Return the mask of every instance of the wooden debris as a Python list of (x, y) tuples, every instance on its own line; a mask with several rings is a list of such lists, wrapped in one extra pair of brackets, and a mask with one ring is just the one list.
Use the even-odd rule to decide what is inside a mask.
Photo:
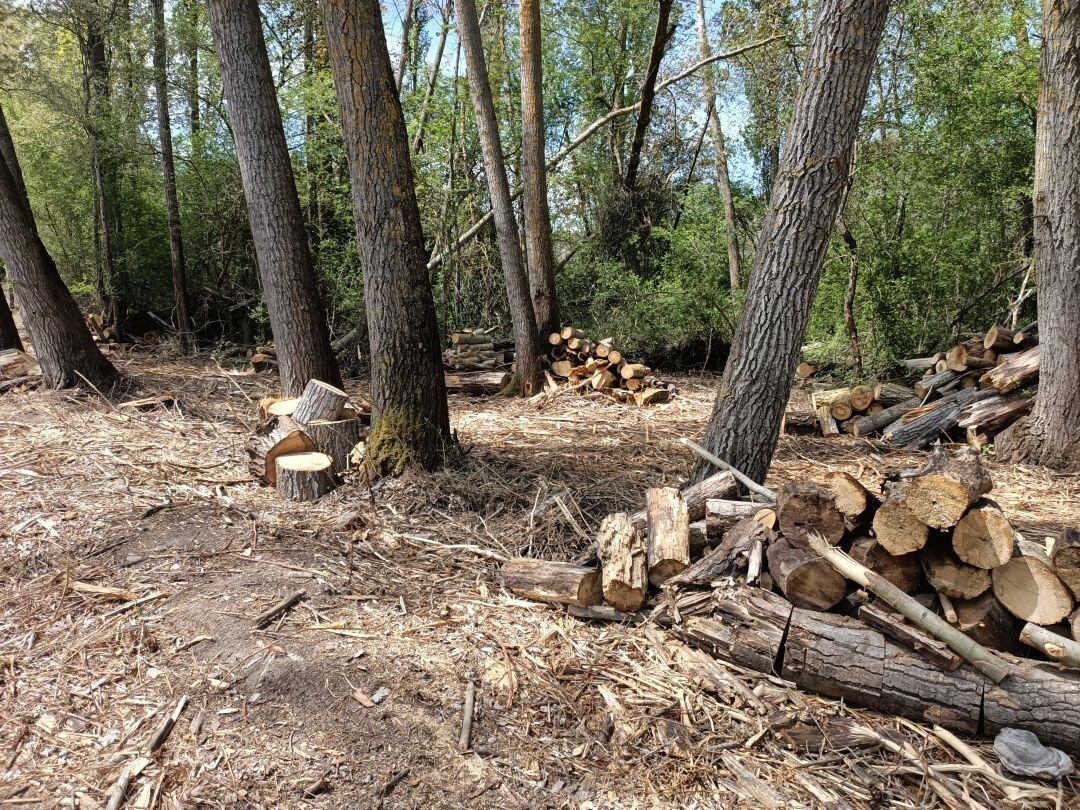
[(848, 552), (855, 561), (883, 577), (905, 593), (912, 594), (918, 593), (925, 583), (919, 556), (915, 553), (895, 555), (887, 551), (874, 537), (862, 536), (853, 540)]
[(914, 625), (906, 621), (901, 615), (889, 610), (884, 610), (876, 605), (863, 605), (858, 610), (858, 616), (869, 625), (880, 631), (902, 645), (920, 652), (942, 669), (952, 671), (962, 664), (964, 659), (950, 650), (946, 644), (930, 636)]
[(835, 545), (840, 542), (845, 532), (844, 518), (829, 492), (822, 487), (806, 483), (788, 483), (779, 491), (777, 498), (776, 512), (780, 528), (786, 540), (794, 544), (806, 545), (808, 532), (815, 531), (822, 535), (829, 542)]
[(1020, 634), (1020, 640), (1029, 646), (1037, 649), (1052, 660), (1075, 669), (1080, 669), (1080, 644), (1072, 640), (1059, 635), (1041, 626), (1028, 622), (1023, 627)]
[(771, 544), (766, 552), (770, 573), (778, 586), (794, 606), (825, 611), (837, 605), (845, 596), (847, 589), (845, 578), (817, 554), (808, 549), (794, 545), (785, 535), (784, 539)]
[(489, 371), (485, 372), (459, 373), (445, 373), (445, 383), (448, 392), (476, 396), (492, 395), (501, 392), (512, 380), (512, 374), (508, 372), (496, 371)]
[(887, 485), (885, 500), (875, 513), (872, 524), (873, 531), (878, 543), (892, 555), (901, 555), (917, 551), (925, 545), (929, 537), (929, 527), (915, 515), (908, 505), (910, 482), (905, 480), (891, 483)]
[(689, 563), (689, 520), (686, 502), (676, 488), (650, 488), (646, 493), (646, 511), (648, 516), (647, 553), (648, 580), (655, 586), (663, 584), (667, 579), (685, 569)]
[(504, 584), (511, 590), (532, 600), (584, 606), (599, 605), (602, 601), (602, 585), (600, 572), (595, 568), (560, 562), (520, 557), (510, 559), (503, 563), (500, 571)]
[(294, 606), (307, 596), (306, 590), (299, 590), (288, 595), (258, 615), (253, 620), (253, 626), (257, 629), (262, 628), (283, 615)]
[(930, 584), (937, 592), (950, 598), (963, 599), (972, 599), (987, 591), (991, 584), (990, 571), (963, 563), (942, 543), (933, 543), (921, 551), (921, 559), (925, 575)]
[(645, 544), (641, 532), (635, 529), (626, 513), (615, 513), (607, 516), (601, 524), (597, 544), (602, 567), (602, 585), (604, 600), (607, 604), (621, 611), (632, 613), (640, 609), (644, 603), (648, 584)]
[(1050, 552), (1053, 566), (1060, 579), (1068, 586), (1074, 597), (1080, 600), (1080, 530), (1068, 526), (1059, 536), (1054, 539)]

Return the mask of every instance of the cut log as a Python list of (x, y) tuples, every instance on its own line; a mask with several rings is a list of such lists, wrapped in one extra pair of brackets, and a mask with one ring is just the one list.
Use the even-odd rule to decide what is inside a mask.
[(508, 372), (498, 371), (451, 374), (445, 374), (445, 383), (448, 392), (476, 396), (491, 395), (502, 391), (511, 380), (513, 376)]
[[(738, 492), (737, 482), (731, 473), (725, 471), (716, 474), (684, 489), (682, 493), (683, 500), (686, 505), (689, 521), (699, 521), (705, 519), (708, 500), (733, 498)], [(648, 525), (648, 510), (641, 510), (630, 515), (632, 525), (639, 531), (644, 531)]]
[(786, 536), (770, 545), (766, 553), (769, 571), (778, 586), (792, 604), (798, 607), (804, 607), (822, 611), (830, 609), (840, 602), (846, 596), (847, 586), (845, 578), (817, 554), (794, 544)]
[(972, 403), (965, 408), (958, 423), (959, 427), (985, 432), (997, 432), (1015, 421), (1021, 416), (1031, 410), (1035, 401), (1034, 397), (1021, 395), (1009, 396), (998, 395)]
[(952, 538), (953, 548), (958, 558), (965, 563), (979, 568), (990, 569), (1006, 563), (1012, 556), (1015, 543), (1015, 531), (999, 507), (991, 501), (983, 499), (974, 505), (956, 525)]
[(806, 362), (800, 362), (797, 366), (795, 372), (797, 378), (801, 380), (805, 380), (812, 376), (818, 370), (815, 366)]
[(836, 399), (829, 404), (829, 413), (835, 419), (840, 422), (850, 419), (853, 413), (853, 409), (849, 399)]
[(869, 435), (885, 428), (892, 424), (902, 417), (923, 405), (924, 401), (922, 397), (915, 396), (888, 407), (878, 413), (864, 416), (854, 421), (853, 435), (860, 437)]
[(839, 427), (836, 422), (831, 413), (828, 405), (823, 404), (817, 407), (815, 411), (820, 427), (823, 436), (838, 435), (840, 432)]
[(786, 411), (782, 425), (781, 432), (786, 434), (805, 435), (811, 435), (816, 434), (819, 430), (819, 426), (817, 416), (813, 412), (803, 411)]
[(921, 550), (921, 560), (927, 581), (939, 594), (943, 594), (951, 599), (973, 599), (988, 590), (991, 584), (990, 571), (962, 563), (946, 545), (946, 540), (940, 539)]
[(560, 333), (563, 340), (569, 341), (571, 339), (584, 339), (587, 335), (581, 330), (570, 327), (564, 327)]
[(848, 401), (850, 406), (854, 412), (864, 412), (870, 406), (874, 399), (873, 389), (863, 386), (855, 386), (852, 391)]
[(594, 354), (600, 358), (607, 358), (611, 352), (613, 339), (611, 338), (605, 338), (597, 343), (594, 348)]
[(995, 735), (1004, 728), (1018, 728), (1034, 732), (1045, 741), (1074, 753), (1080, 751), (1080, 672), (1062, 668), (1057, 664), (1010, 658), (1014, 665), (1013, 676), (998, 684), (988, 684), (983, 697), (983, 732), (988, 736)]
[(836, 508), (846, 521), (848, 525), (857, 525), (869, 519), (877, 505), (877, 501), (855, 477), (843, 471), (832, 471), (825, 476), (825, 484), (829, 491)]
[(1075, 598), (1080, 599), (1080, 531), (1072, 528), (1065, 528), (1059, 536), (1054, 538), (1050, 553), (1053, 566), (1057, 574), (1070, 590)]
[(648, 584), (645, 543), (640, 532), (633, 528), (627, 513), (614, 513), (607, 516), (601, 524), (597, 542), (602, 568), (602, 586), (604, 601), (609, 605), (621, 611), (631, 613), (639, 610), (644, 603)]
[(1040, 651), (1051, 660), (1074, 669), (1080, 669), (1080, 645), (1074, 641), (1059, 635), (1045, 628), (1029, 622), (1023, 628), (1020, 634), (1020, 641)]
[(992, 395), (990, 392), (977, 389), (963, 389), (952, 393), (918, 411), (909, 413), (902, 419), (889, 426), (884, 435), (894, 445), (899, 447), (918, 448), (926, 446), (945, 432), (957, 426), (965, 407), (971, 403)]
[(689, 520), (687, 504), (678, 490), (670, 487), (651, 488), (646, 491), (647, 533), (647, 560), (649, 580), (653, 585), (659, 587), (669, 578), (685, 569), (689, 563)]
[(806, 546), (808, 532), (813, 531), (820, 533), (829, 543), (834, 545), (840, 542), (845, 532), (844, 518), (827, 490), (817, 485), (788, 483), (783, 486), (777, 496), (776, 512), (781, 532), (788, 541), (798, 545)]
[(589, 381), (590, 387), (595, 390), (603, 390), (611, 388), (616, 385), (618, 380), (614, 373), (607, 368), (602, 368), (597, 370), (592, 376)]
[(712, 543), (718, 543), (722, 541), (725, 532), (745, 518), (755, 516), (762, 508), (762, 504), (748, 501), (720, 499), (709, 499), (706, 503), (705, 513), (706, 529), (707, 535)]
[(279, 417), (264, 423), (258, 427), (255, 434), (248, 439), (246, 447), (249, 458), (249, 470), (254, 479), (274, 486), (277, 481), (276, 459), (280, 456), (286, 454), (315, 451), (317, 447), (309, 435), (291, 417)]
[(331, 458), (333, 475), (340, 475), (351, 467), (353, 452), (366, 433), (366, 427), (360, 417), (329, 422), (315, 422), (305, 425), (304, 430), (313, 441), (317, 449)]
[(902, 555), (917, 551), (925, 546), (929, 535), (929, 527), (914, 514), (908, 505), (910, 481), (900, 481), (887, 483), (885, 500), (875, 513), (872, 524), (874, 534), (879, 544), (889, 553), (895, 555)]
[(848, 553), (857, 562), (881, 576), (905, 593), (916, 594), (926, 585), (918, 553), (896, 555), (891, 554), (872, 537), (862, 536), (853, 541)]
[(1052, 625), (1066, 618), (1073, 611), (1073, 601), (1071, 593), (1055, 572), (1042, 547), (1033, 542), (1021, 540), (1016, 545), (1015, 555), (1010, 561), (994, 570), (992, 576), (994, 593), (1002, 604), (1015, 616), (1025, 621), (1043, 625)]
[(858, 617), (868, 625), (904, 647), (920, 652), (929, 660), (941, 669), (951, 671), (963, 664), (964, 659), (949, 649), (946, 644), (930, 636), (896, 612), (884, 608), (879, 604), (859, 606)]
[(285, 498), (296, 501), (309, 501), (316, 500), (334, 488), (331, 458), (322, 452), (301, 452), (278, 456), (276, 461), (277, 479), (277, 490)]
[(917, 396), (924, 397), (932, 391), (939, 391), (942, 386), (957, 379), (960, 376), (958, 372), (946, 368), (945, 370), (919, 380), (914, 384), (914, 391)]
[(476, 330), (472, 331), (463, 331), (451, 333), (451, 343), (456, 346), (465, 346), (469, 345), (491, 343), (492, 341), (491, 335), (482, 330)]
[(985, 388), (992, 388), (1001, 394), (1006, 394), (1023, 386), (1039, 375), (1041, 346), (1037, 345), (1029, 349), (1009, 355), (1005, 361), (985, 373), (980, 380), (980, 385)]
[(551, 372), (559, 377), (568, 378), (575, 368), (575, 363), (570, 360), (559, 360), (551, 364)]
[(916, 517), (933, 528), (944, 529), (954, 526), (969, 508), (992, 489), (992, 480), (982, 466), (978, 452), (972, 448), (964, 448), (953, 453), (936, 452), (925, 470), (911, 480), (911, 485), (906, 498), (907, 506)]
[(607, 356), (609, 362), (612, 367), (617, 367), (621, 365), (623, 360), (623, 357), (620, 351), (611, 348)]
[(563, 343), (563, 339), (560, 332), (553, 332), (548, 335), (548, 341), (549, 345), (553, 346), (558, 346)]
[(1015, 350), (1014, 336), (1017, 334), (1005, 327), (996, 325), (990, 328), (985, 335), (982, 344), (985, 349), (994, 351), (1000, 353), (1007, 352), (1011, 352)]
[(973, 640), (987, 648), (1017, 654), (1022, 653), (1022, 646), (1019, 642), (1019, 632), (1021, 624), (998, 600), (992, 591), (988, 591), (971, 600), (958, 599), (952, 603), (956, 614), (956, 626)]
[(930, 357), (902, 359), (899, 362), (908, 368), (915, 370), (921, 370), (932, 369), (940, 358), (938, 354)]
[(278, 361), (276, 357), (271, 356), (259, 353), (255, 353), (250, 359), (253, 371), (257, 374), (277, 371), (278, 367)]
[(503, 563), (500, 571), (503, 582), (512, 591), (535, 601), (585, 606), (599, 605), (602, 600), (601, 573), (595, 568), (560, 562), (520, 557), (510, 559)]
[(650, 370), (648, 367), (642, 364), (634, 364), (628, 363), (621, 366), (620, 375), (623, 380), (628, 380), (642, 378), (646, 376)]
[(888, 408), (906, 401), (916, 396), (912, 388), (900, 384), (885, 382), (877, 384), (873, 390), (873, 399)]
[(348, 399), (348, 394), (340, 389), (318, 380), (313, 379), (308, 381), (293, 413), (293, 418), (302, 424), (318, 421), (333, 421), (338, 419)]
[(260, 419), (265, 420), (275, 417), (290, 416), (294, 411), (299, 398), (264, 397), (259, 403), (258, 408)]
[(0, 379), (11, 379), (30, 375), (38, 373), (38, 364), (36, 358), (18, 349), (13, 348), (0, 350)]
[(1070, 616), (1068, 622), (1072, 638), (1077, 641), (1080, 641), (1080, 608), (1077, 608)]
[(707, 585), (715, 580), (746, 573), (751, 556), (758, 555), (759, 560), (763, 549), (776, 540), (776, 535), (752, 515), (739, 521), (724, 533), (723, 540), (716, 548), (682, 571), (667, 580), (667, 586), (684, 586)]
[(634, 404), (638, 406), (646, 406), (665, 403), (671, 400), (671, 391), (666, 388), (660, 388), (650, 387), (635, 393), (633, 399)]

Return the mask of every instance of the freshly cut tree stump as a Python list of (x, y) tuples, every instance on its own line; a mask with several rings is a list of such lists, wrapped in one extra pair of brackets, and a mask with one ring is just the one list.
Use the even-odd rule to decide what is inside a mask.
[(259, 402), (259, 410), (260, 418), (265, 419), (292, 415), (298, 402), (298, 398), (289, 398), (267, 397)]
[(927, 580), (936, 591), (952, 599), (973, 599), (988, 590), (991, 584), (990, 572), (984, 569), (968, 565), (957, 559), (950, 549), (946, 548), (944, 541), (939, 541), (924, 548), (921, 553), (924, 572)]
[(830, 563), (808, 549), (795, 545), (786, 537), (770, 545), (766, 553), (769, 572), (789, 601), (797, 607), (803, 607), (821, 611), (829, 610), (845, 598), (847, 587), (846, 579), (832, 567)]
[(1019, 632), (1021, 624), (998, 600), (992, 591), (988, 591), (973, 599), (959, 599), (952, 601), (957, 618), (956, 626), (975, 641), (985, 647), (1018, 655), (1022, 650), (1022, 646), (1019, 642)]
[(477, 396), (490, 395), (502, 391), (511, 380), (512, 376), (509, 372), (491, 371), (487, 372), (459, 373), (455, 374), (448, 373), (444, 375), (446, 386), (448, 392)]
[(887, 494), (885, 500), (875, 513), (871, 527), (878, 542), (889, 554), (902, 555), (917, 551), (925, 546), (929, 536), (929, 527), (912, 512), (907, 503), (910, 481), (889, 482), (886, 488)]
[(599, 605), (602, 600), (601, 574), (597, 569), (568, 563), (520, 557), (507, 560), (502, 566), (500, 571), (504, 584), (512, 591), (535, 601), (585, 606)]
[(277, 481), (276, 459), (280, 456), (286, 454), (317, 451), (316, 444), (297, 422), (289, 417), (281, 417), (265, 422), (257, 428), (256, 433), (247, 440), (246, 448), (249, 458), (249, 471), (255, 479), (274, 486)]
[(1037, 345), (1029, 349), (1009, 355), (1006, 359), (994, 368), (986, 372), (980, 379), (980, 385), (985, 388), (992, 388), (1000, 394), (1006, 394), (1023, 386), (1038, 376), (1040, 367), (1041, 346)]
[(913, 389), (907, 386), (894, 383), (885, 382), (877, 384), (873, 390), (873, 399), (888, 408), (906, 401), (915, 397), (915, 393)]
[(647, 560), (649, 580), (653, 585), (659, 587), (669, 578), (685, 569), (689, 563), (689, 520), (687, 504), (678, 490), (670, 487), (648, 489), (646, 493), (646, 510), (648, 518), (647, 551)]
[[(727, 499), (735, 497), (738, 492), (737, 482), (730, 472), (724, 471), (711, 476), (698, 483), (685, 488), (682, 492), (682, 498), (686, 505), (689, 521), (699, 521), (706, 518), (707, 502), (711, 499)], [(641, 510), (630, 515), (630, 519), (633, 526), (640, 531), (645, 531), (648, 525), (648, 510)]]
[(648, 584), (645, 543), (640, 532), (633, 527), (627, 513), (614, 513), (607, 516), (601, 524), (597, 542), (602, 568), (602, 586), (604, 601), (616, 609), (630, 613), (639, 610), (644, 603)]
[(277, 490), (285, 498), (296, 501), (309, 501), (316, 500), (334, 488), (332, 469), (332, 462), (329, 456), (320, 452), (302, 452), (278, 456), (276, 461), (277, 475)]
[(819, 533), (832, 545), (838, 544), (844, 535), (845, 529), (844, 519), (828, 491), (818, 485), (788, 483), (783, 486), (777, 496), (776, 514), (783, 535), (789, 542), (803, 546), (807, 545), (807, 533), (811, 531)]
[(970, 565), (985, 569), (990, 569), (1006, 563), (1012, 557), (1015, 544), (1015, 531), (997, 504), (984, 499), (971, 508), (957, 524), (953, 532), (952, 539), (953, 549), (960, 560)]
[(304, 429), (320, 451), (331, 457), (333, 475), (340, 475), (351, 467), (353, 451), (365, 435), (366, 427), (360, 418), (353, 418), (328, 422), (318, 422), (308, 423)]
[(303, 424), (316, 421), (332, 421), (338, 419), (348, 399), (347, 393), (336, 387), (318, 380), (313, 379), (308, 381), (293, 413), (293, 418)]
[(912, 479), (906, 500), (907, 506), (916, 517), (933, 528), (944, 529), (954, 526), (971, 506), (992, 489), (992, 480), (981, 465), (978, 451), (971, 448), (965, 448), (951, 454), (940, 452), (935, 454), (926, 470)]
[(854, 539), (848, 553), (857, 562), (881, 576), (907, 594), (917, 594), (925, 584), (922, 568), (918, 554), (914, 553), (895, 555), (891, 554), (872, 537), (865, 536)]
[(877, 501), (855, 477), (843, 471), (832, 471), (825, 476), (825, 484), (831, 495), (836, 508), (849, 525), (856, 525), (865, 520), (877, 505)]
[(1035, 543), (1022, 540), (1016, 544), (1015, 556), (1007, 563), (995, 569), (992, 574), (993, 590), (999, 601), (1015, 616), (1025, 621), (1041, 625), (1052, 625), (1066, 618), (1073, 611), (1073, 601), (1071, 593), (1055, 572), (1042, 547)]
[(715, 616), (690, 618), (671, 628), (677, 637), (713, 656), (762, 673), (773, 674), (792, 610), (792, 605), (782, 597), (762, 589), (738, 585), (733, 592), (717, 598)]
[(1065, 528), (1061, 535), (1055, 538), (1051, 550), (1051, 557), (1054, 569), (1061, 580), (1068, 586), (1074, 597), (1080, 600), (1080, 531), (1072, 528)]

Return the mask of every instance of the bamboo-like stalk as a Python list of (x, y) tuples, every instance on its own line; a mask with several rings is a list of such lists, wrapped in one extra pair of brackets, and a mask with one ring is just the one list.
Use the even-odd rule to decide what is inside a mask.
[(1020, 633), (1020, 640), (1026, 644), (1039, 650), (1051, 659), (1063, 665), (1076, 669), (1080, 669), (1080, 644), (1072, 640), (1061, 636), (1039, 625), (1027, 622)]

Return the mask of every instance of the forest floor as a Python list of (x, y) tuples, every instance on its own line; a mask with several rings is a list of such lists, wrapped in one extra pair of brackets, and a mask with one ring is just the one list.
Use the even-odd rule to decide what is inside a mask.
[[(784, 682), (730, 669), (756, 700), (731, 702), (673, 667), (673, 643), (656, 628), (592, 624), (513, 597), (498, 584), (498, 560), (517, 553), (571, 560), (586, 547), (606, 513), (641, 507), (646, 486), (683, 484), (693, 461), (675, 439), (700, 436), (714, 394), (716, 378), (680, 378), (681, 395), (669, 404), (641, 409), (567, 393), (540, 405), (520, 400), (451, 398), (452, 420), (464, 453), (441, 473), (366, 484), (354, 479), (314, 504), (288, 503), (250, 480), (243, 443), (256, 424), (256, 401), (274, 390), (274, 378), (227, 371), (211, 360), (173, 360), (161, 353), (117, 357), (144, 396), (163, 396), (146, 410), (72, 392), (14, 391), (0, 399), (0, 685), (0, 806), (104, 807), (125, 767), (148, 757), (132, 783), (126, 807), (242, 807), (533, 808), (1007, 806), (1000, 788), (922, 726), (803, 694)], [(887, 467), (920, 461), (865, 440), (784, 437), (772, 474), (773, 484), (844, 468), (876, 486)], [(1080, 479), (991, 463), (997, 500), (1019, 521), (1076, 522)], [(787, 749), (769, 727), (773, 712), (795, 713), (812, 724), (843, 715), (885, 737), (886, 743), (810, 756)], [(281, 619), (259, 630), (252, 618), (297, 589), (307, 596)], [(468, 682), (474, 682), (477, 708), (468, 753), (457, 749)], [(166, 744), (148, 755), (148, 742), (184, 695), (189, 700)], [(1076, 805), (1080, 798), (1066, 786), (1064, 793), (1026, 806)]]

